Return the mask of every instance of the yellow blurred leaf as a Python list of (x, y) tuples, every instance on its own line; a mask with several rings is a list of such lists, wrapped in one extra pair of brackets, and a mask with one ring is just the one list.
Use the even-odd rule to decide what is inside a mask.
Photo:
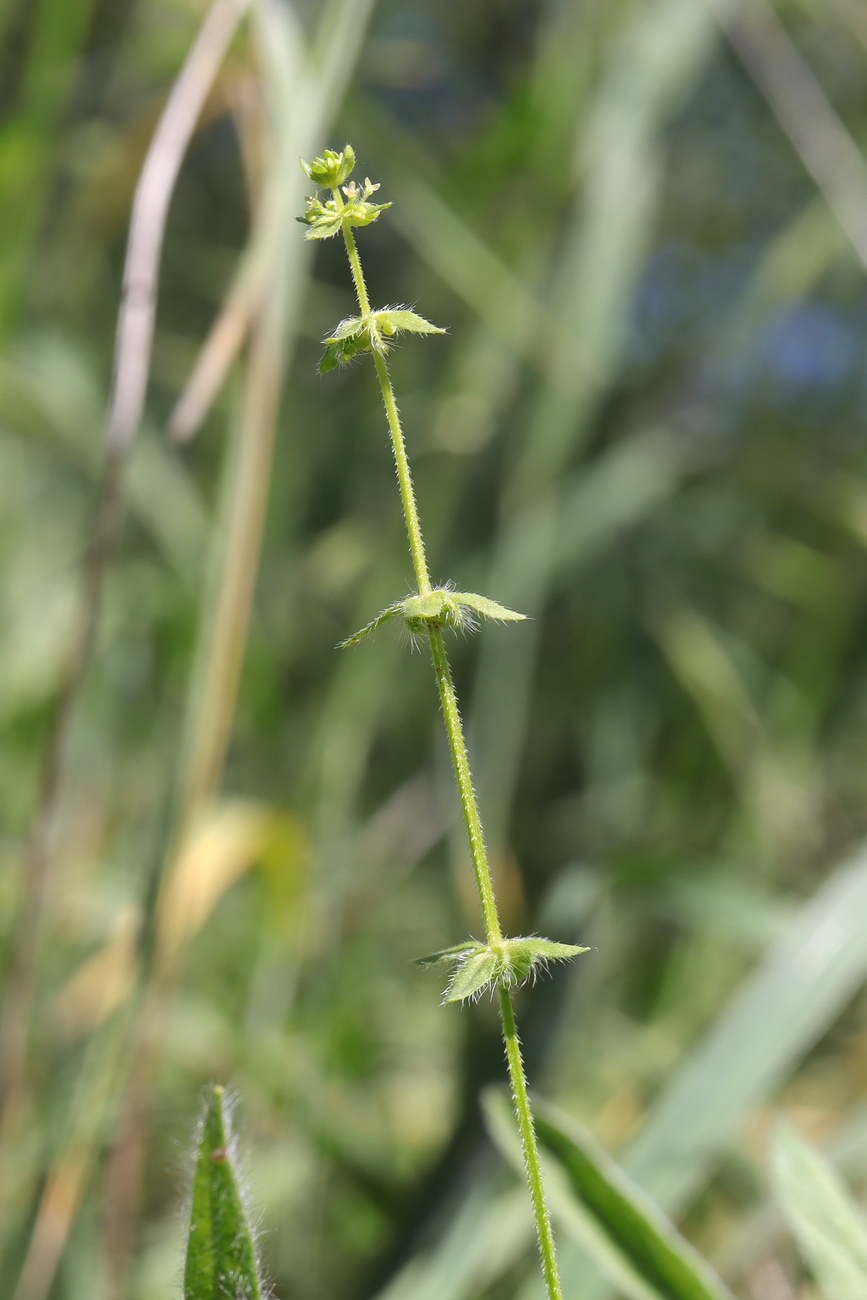
[(275, 825), (275, 813), (267, 806), (252, 802), (239, 800), (216, 805), (199, 819), (181, 846), (161, 892), (157, 908), (157, 931), (159, 950), (162, 957), (177, 957), (207, 920), (223, 896), (246, 872), (264, 852)]
[[(180, 850), (162, 888), (156, 912), (159, 962), (176, 963), (229, 889), (257, 862), (262, 863), (269, 900), (269, 915), (278, 932), (295, 931), (302, 915), (309, 859), (309, 838), (301, 820), (254, 802), (237, 800), (216, 805), (200, 818)], [(55, 1000), (51, 1015), (63, 1032), (73, 1038), (85, 1037), (122, 1005), (133, 989), (135, 978), (136, 942), (141, 921), (138, 909), (126, 905), (117, 916), (105, 944), (76, 971)]]
[(132, 990), (134, 980), (136, 940), (140, 923), (139, 910), (128, 905), (121, 909), (112, 926), (108, 939), (101, 949), (85, 961), (60, 992), (52, 1007), (52, 1017), (64, 1033), (74, 1038), (86, 1036), (113, 1013), (125, 1000)]

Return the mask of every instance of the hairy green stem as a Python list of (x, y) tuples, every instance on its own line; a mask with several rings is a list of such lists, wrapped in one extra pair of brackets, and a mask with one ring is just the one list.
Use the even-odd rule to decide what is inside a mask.
[(410, 470), (394, 393), (385, 361), (378, 353), (374, 352), (373, 359), (381, 389), (389, 426), (398, 480), (419, 595), (428, 595), (431, 590), (431, 584)]
[[(407, 454), (394, 392), (384, 359), (373, 351), (373, 357), (385, 407), (391, 438), (404, 515), (419, 595), (428, 595), (431, 590), (431, 583)], [(342, 229), (361, 316), (371, 316), (370, 304), (357, 247), (350, 225), (344, 219)], [(332, 192), (339, 208), (344, 206), (339, 190), (335, 188)]]
[(487, 944), (491, 946), (502, 943), (502, 935), (475, 790), (473, 785), (466, 746), (452, 677), (441, 629), (432, 625), (428, 630), (431, 650), (456, 779), (467, 829), (475, 874), (485, 922)]
[(499, 990), (500, 1011), (512, 1092), (521, 1138), (525, 1169), (531, 1196), (544, 1277), (549, 1300), (563, 1300), (551, 1222), (545, 1196), (537, 1142), (527, 1090), (526, 1079), (510, 990), (501, 986)]
[[(504, 943), (477, 800), (452, 675), (440, 626), (431, 623), (427, 630), (457, 785), (467, 830), (473, 865), (483, 914), (488, 946), (495, 949)], [(513, 1100), (520, 1133), (548, 1300), (563, 1300), (551, 1223), (545, 1197), (538, 1149), (510, 989), (499, 986), (500, 1013)], [(419, 595), (430, 594), (431, 584), (407, 453), (394, 392), (384, 357), (373, 348), (372, 354), (386, 412), (410, 548)], [(359, 256), (350, 224), (344, 218), (342, 230), (361, 314), (368, 317), (372, 314)], [(339, 208), (343, 207), (342, 197), (337, 189), (331, 190)]]

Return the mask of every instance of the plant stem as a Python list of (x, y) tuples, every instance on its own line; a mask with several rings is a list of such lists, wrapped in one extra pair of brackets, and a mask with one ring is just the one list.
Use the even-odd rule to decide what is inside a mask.
[(393, 451), (409, 542), (419, 594), (423, 596), (431, 592), (431, 584), (410, 470), (394, 393), (385, 361), (378, 353), (374, 352), (373, 359), (380, 385), (391, 435)]
[[(447, 735), (468, 837), (485, 926), (487, 946), (494, 948), (504, 943), (479, 811), (453, 679), (440, 626), (430, 623), (427, 629)], [(499, 987), (500, 1013), (513, 1100), (521, 1137), (525, 1168), (530, 1192), (548, 1300), (563, 1300), (551, 1223), (544, 1193), (540, 1161), (510, 990)], [(372, 355), (385, 406), (409, 542), (419, 595), (430, 594), (431, 584), (408, 459), (393, 388), (384, 356), (372, 348)], [(359, 256), (351, 228), (344, 219), (342, 229), (361, 315), (372, 315)], [(337, 189), (332, 191), (339, 209), (344, 205)]]
[(481, 823), (453, 681), (441, 630), (432, 626), (428, 630), (431, 650), (456, 779), (467, 829), (475, 874), (484, 917), (487, 943), (491, 946), (502, 942), (502, 935)]
[[(431, 590), (431, 584), (410, 470), (396, 400), (384, 359), (375, 350), (372, 354), (386, 411), (409, 542), (419, 595), (428, 595)], [(371, 315), (370, 304), (359, 256), (351, 228), (344, 219), (342, 229), (360, 311), (363, 316)], [(335, 188), (332, 192), (339, 207), (344, 207), (339, 191)]]
[[(342, 230), (360, 311), (363, 316), (370, 316), (370, 305), (362, 268), (353, 233), (351, 227), (344, 218), (342, 225)], [(333, 189), (332, 193), (338, 207), (341, 211), (345, 205), (338, 189)]]
[(563, 1300), (550, 1217), (545, 1197), (538, 1148), (527, 1090), (525, 1073), (510, 990), (499, 987), (500, 1011), (513, 1099), (521, 1137), (525, 1168), (531, 1196), (544, 1277), (549, 1300)]

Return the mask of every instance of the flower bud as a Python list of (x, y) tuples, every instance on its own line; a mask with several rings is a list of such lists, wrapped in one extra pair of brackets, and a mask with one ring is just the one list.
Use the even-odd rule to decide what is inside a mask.
[(333, 189), (340, 185), (350, 176), (355, 164), (355, 153), (348, 143), (340, 153), (326, 149), (321, 156), (309, 163), (302, 159), (301, 164), (309, 178), (319, 187)]

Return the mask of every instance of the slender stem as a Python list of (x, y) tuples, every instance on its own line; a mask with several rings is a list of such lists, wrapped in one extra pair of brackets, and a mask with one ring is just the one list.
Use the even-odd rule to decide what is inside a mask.
[[(466, 826), (489, 948), (504, 944), (498, 913), (484, 837), (452, 675), (440, 626), (430, 622), (427, 630), (455, 775)], [(499, 992), (502, 1027), (514, 1104), (522, 1142), (526, 1172), (534, 1214), (548, 1300), (562, 1300), (552, 1228), (545, 1199), (537, 1145), (528, 1096), (526, 1080), (510, 992), (501, 986)], [(405, 443), (394, 393), (384, 356), (371, 349), (387, 416), (409, 542), (420, 596), (431, 593), (431, 584)], [(361, 315), (372, 315), (359, 256), (351, 228), (344, 219), (342, 229)], [(332, 190), (339, 210), (344, 206), (338, 190)]]
[[(360, 260), (351, 227), (345, 219), (342, 223), (342, 229), (359, 306), (361, 314), (365, 316), (370, 314), (370, 304)], [(343, 201), (338, 190), (331, 191), (339, 208), (344, 208)]]
[[(387, 416), (409, 543), (419, 595), (428, 595), (431, 590), (431, 583), (407, 454), (394, 392), (384, 359), (374, 350), (372, 354)], [(372, 314), (360, 260), (351, 227), (344, 219), (342, 229), (360, 311), (363, 317)], [(339, 191), (335, 188), (332, 192), (339, 207), (344, 207)]]
[(499, 992), (500, 1008), (506, 1054), (514, 1103), (520, 1131), (525, 1166), (536, 1224), (543, 1271), (549, 1300), (563, 1300), (550, 1217), (545, 1197), (537, 1143), (527, 1091), (526, 1079), (510, 991), (500, 986)]
[(373, 359), (381, 389), (390, 431), (395, 463), (411, 552), (419, 594), (426, 595), (431, 592), (431, 584), (410, 470), (397, 407), (393, 390), (385, 361), (378, 353), (373, 352)]
[(431, 625), (428, 630), (431, 650), (456, 779), (466, 824), (477, 884), (484, 916), (487, 942), (491, 945), (500, 944), (503, 938), (499, 920), (476, 795), (472, 780), (468, 757), (453, 681), (441, 630)]

